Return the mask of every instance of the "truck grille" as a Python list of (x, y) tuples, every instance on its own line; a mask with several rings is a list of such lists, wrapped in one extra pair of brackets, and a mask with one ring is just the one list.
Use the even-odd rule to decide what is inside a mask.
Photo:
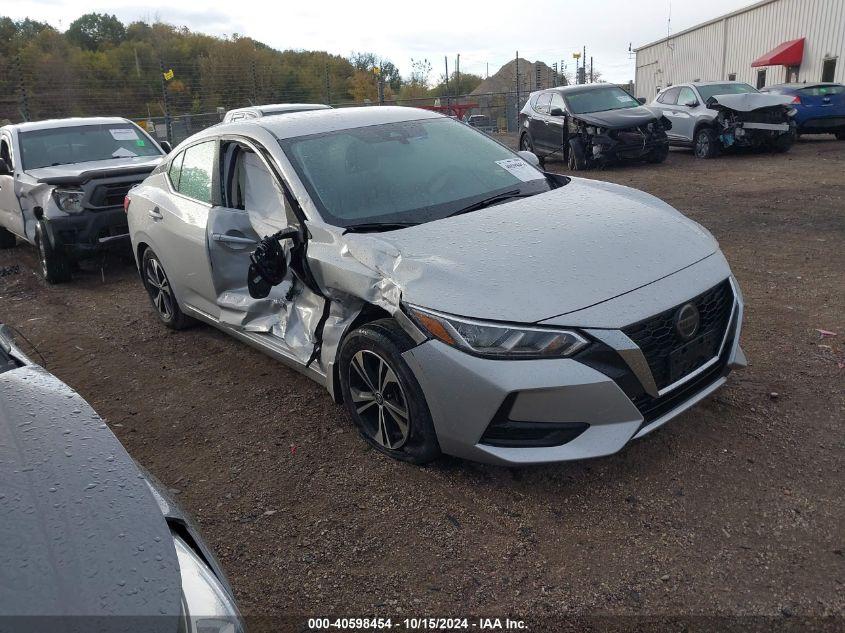
[[(706, 359), (697, 366), (716, 356), (728, 325), (734, 298), (730, 282), (727, 280), (690, 300), (643, 321), (630, 325), (622, 330), (642, 351), (648, 363), (658, 389), (664, 388), (680, 377), (671, 375), (670, 358), (673, 351), (687, 343), (677, 332), (673, 322), (679, 308), (687, 303), (693, 303), (699, 311), (700, 319), (699, 332), (703, 334), (710, 333), (710, 349)], [(687, 367), (685, 374), (690, 373), (699, 367)]]
[(125, 182), (98, 185), (93, 191), (90, 198), (90, 205), (97, 208), (116, 207), (121, 206), (126, 195), (131, 187), (135, 185), (139, 181)]

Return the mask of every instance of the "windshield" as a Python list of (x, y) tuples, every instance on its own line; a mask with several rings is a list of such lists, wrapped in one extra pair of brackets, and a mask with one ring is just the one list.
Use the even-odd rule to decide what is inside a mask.
[(33, 169), (50, 166), (122, 158), (159, 156), (163, 154), (140, 129), (130, 123), (116, 123), (54, 128), (21, 132), (20, 139), (23, 169)]
[(488, 197), (507, 192), (525, 195), (547, 191), (550, 187), (543, 174), (494, 140), (464, 124), (448, 118), (438, 118), (385, 124), (280, 140), (281, 145), (305, 185), (322, 216), (327, 222), (344, 227), (368, 223), (420, 223), (440, 219)]
[(740, 83), (727, 83), (723, 84), (716, 84), (697, 86), (697, 89), (701, 96), (702, 100), (706, 103), (709, 98), (718, 95), (734, 94), (755, 93), (760, 92), (748, 84)]
[(600, 88), (566, 95), (564, 97), (571, 112), (577, 114), (597, 112), (636, 107), (640, 105), (638, 101), (624, 90), (615, 86), (608, 86)]

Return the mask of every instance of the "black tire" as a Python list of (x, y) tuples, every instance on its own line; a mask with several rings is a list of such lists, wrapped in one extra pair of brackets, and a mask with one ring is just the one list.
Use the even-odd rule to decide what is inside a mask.
[(694, 154), (697, 158), (706, 159), (711, 159), (718, 156), (720, 147), (719, 142), (714, 131), (708, 127), (704, 127), (699, 129), (696, 133), (694, 141)]
[(166, 273), (159, 259), (151, 248), (147, 248), (143, 253), (141, 271), (143, 284), (147, 292), (154, 310), (160, 321), (166, 326), (174, 330), (180, 330), (185, 329), (195, 324), (195, 320), (182, 312), (173, 291)]
[(669, 154), (669, 148), (668, 143), (667, 145), (656, 148), (649, 153), (646, 157), (646, 160), (648, 163), (657, 164), (665, 162)]
[(839, 130), (835, 132), (835, 135), (836, 139), (841, 141), (845, 140), (845, 130)]
[(525, 132), (521, 135), (520, 140), (519, 147), (521, 151), (529, 151), (536, 155), (539, 161), (539, 165), (542, 169), (545, 165), (545, 158), (538, 155), (535, 149), (534, 145), (533, 140), (528, 132)]
[(776, 153), (784, 153), (789, 151), (794, 142), (794, 135), (791, 133), (785, 133), (775, 138), (772, 142), (772, 150)]
[(71, 279), (71, 268), (66, 256), (61, 250), (53, 248), (43, 224), (39, 223), (36, 225), (35, 238), (35, 245), (38, 252), (39, 262), (39, 267), (42, 275), (47, 283), (52, 284), (57, 284), (66, 282)]
[(12, 248), (16, 246), (16, 236), (3, 227), (0, 227), (0, 250), (8, 249)]
[(413, 373), (400, 355), (415, 344), (393, 319), (382, 319), (364, 325), (350, 333), (344, 340), (339, 354), (338, 363), (343, 402), (361, 436), (375, 449), (396, 459), (416, 464), (424, 464), (437, 458), (441, 454), (431, 416), (422, 390)]
[(567, 162), (569, 170), (574, 171), (583, 171), (589, 169), (589, 166), (585, 154), (583, 144), (580, 139), (574, 138), (569, 140), (569, 150), (567, 158)]

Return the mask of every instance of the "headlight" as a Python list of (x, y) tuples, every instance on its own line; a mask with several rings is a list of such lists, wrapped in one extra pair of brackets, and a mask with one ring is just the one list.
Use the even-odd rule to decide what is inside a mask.
[(510, 359), (528, 359), (565, 357), (574, 354), (589, 343), (586, 339), (575, 331), (543, 327), (508, 325), (455, 317), (429, 310), (408, 306), (410, 314), (416, 323), (432, 337), (451, 346), (473, 354), (491, 358)]
[(68, 213), (79, 213), (83, 211), (82, 201), (84, 196), (84, 192), (80, 190), (64, 189), (54, 189), (53, 194), (54, 199), (60, 209)]
[(224, 588), (212, 571), (190, 546), (178, 536), (173, 535), (182, 582), (182, 594), (186, 633), (243, 633), (239, 612)]

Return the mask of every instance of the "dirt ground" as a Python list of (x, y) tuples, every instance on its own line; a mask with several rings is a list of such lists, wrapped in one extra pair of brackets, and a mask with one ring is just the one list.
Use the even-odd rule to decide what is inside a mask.
[[(35, 249), (24, 245), (0, 255), (0, 321), (14, 325), (35, 344), (53, 372), (80, 392), (102, 415), (133, 456), (170, 487), (195, 518), (226, 569), (244, 614), (304, 618), (318, 616), (511, 616), (547, 623), (548, 631), (589, 616), (770, 616), (772, 622), (845, 615), (845, 480), (843, 473), (845, 402), (845, 144), (828, 137), (805, 137), (787, 155), (726, 156), (707, 162), (675, 148), (664, 165), (634, 165), (585, 174), (649, 191), (667, 201), (715, 233), (742, 287), (747, 305), (742, 341), (751, 366), (733, 374), (724, 390), (663, 428), (608, 458), (519, 470), (486, 466), (446, 458), (425, 469), (394, 462), (367, 448), (340, 407), (318, 385), (208, 326), (174, 334), (157, 323), (133, 267), (117, 261), (89, 267), (70, 284), (49, 288), (36, 275)], [(839, 334), (822, 338), (818, 328)]]

